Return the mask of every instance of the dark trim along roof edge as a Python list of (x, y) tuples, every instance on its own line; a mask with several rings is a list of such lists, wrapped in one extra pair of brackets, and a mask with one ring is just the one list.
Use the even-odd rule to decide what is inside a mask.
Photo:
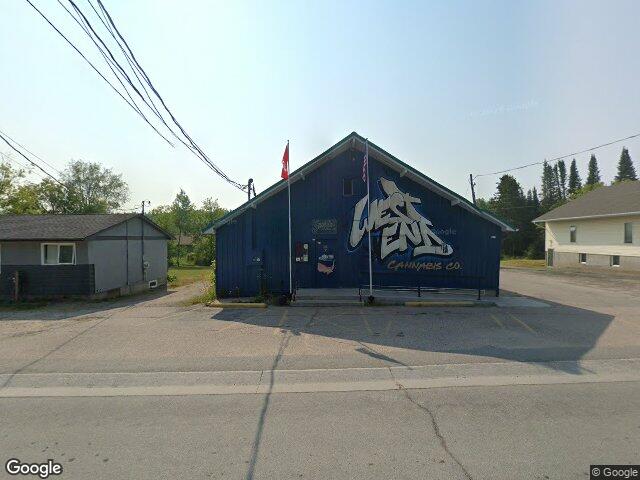
[[(503, 231), (515, 231), (514, 227), (486, 211), (479, 208), (465, 198), (452, 191), (395, 157), (376, 145), (369, 141), (369, 153), (379, 161), (391, 167), (400, 172), (401, 176), (405, 176), (444, 197), (449, 199), (452, 205), (457, 205), (501, 227)], [(291, 183), (300, 180), (304, 180), (306, 175), (334, 157), (344, 149), (349, 148), (358, 148), (364, 152), (365, 138), (353, 132), (346, 137), (316, 157), (289, 174)], [(217, 228), (232, 220), (249, 208), (254, 208), (259, 203), (286, 188), (286, 180), (280, 180), (253, 198), (209, 225), (203, 230), (203, 234), (213, 234)]]

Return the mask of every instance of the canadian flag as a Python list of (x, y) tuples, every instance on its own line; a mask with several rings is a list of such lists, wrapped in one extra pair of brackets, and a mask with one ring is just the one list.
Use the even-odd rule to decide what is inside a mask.
[(288, 141), (283, 155), (282, 162), (282, 167), (281, 178), (285, 180), (289, 178), (289, 143)]

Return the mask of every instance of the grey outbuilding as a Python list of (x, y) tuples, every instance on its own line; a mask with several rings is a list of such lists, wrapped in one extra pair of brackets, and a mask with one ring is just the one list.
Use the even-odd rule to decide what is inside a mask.
[(10, 215), (0, 216), (0, 298), (43, 298), (76, 296), (91, 297), (117, 296), (155, 288), (166, 288), (167, 278), (167, 242), (173, 237), (147, 217), (139, 214), (89, 214), (85, 215)]

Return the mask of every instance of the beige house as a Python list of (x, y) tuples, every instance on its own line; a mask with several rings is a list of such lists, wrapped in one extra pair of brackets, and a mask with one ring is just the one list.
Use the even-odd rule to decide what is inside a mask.
[(534, 223), (545, 225), (545, 247), (547, 267), (562, 267), (566, 266), (583, 267), (618, 268), (628, 270), (640, 270), (640, 181), (631, 181), (599, 188), (550, 211), (534, 220)]

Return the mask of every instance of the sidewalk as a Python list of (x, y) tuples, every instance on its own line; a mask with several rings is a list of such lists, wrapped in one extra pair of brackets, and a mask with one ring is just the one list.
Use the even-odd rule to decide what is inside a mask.
[(537, 362), (526, 363), (504, 362), (473, 364), (453, 364), (372, 368), (195, 372), (103, 373), (85, 373), (67, 374), (61, 373), (0, 375), (0, 398), (31, 397), (83, 397), (216, 395), (327, 392), (377, 391), (408, 389), (426, 389), (452, 387), (591, 383), (640, 381), (640, 359)]

